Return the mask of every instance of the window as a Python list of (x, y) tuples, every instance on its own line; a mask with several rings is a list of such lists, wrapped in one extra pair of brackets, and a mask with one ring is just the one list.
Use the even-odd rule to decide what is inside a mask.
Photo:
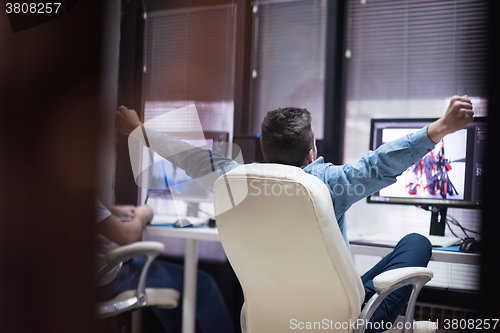
[(326, 29), (326, 11), (327, 1), (323, 0), (291, 1), (254, 1), (253, 6), (252, 77), (251, 81), (250, 110), (251, 119), (250, 130), (252, 134), (259, 133), (262, 120), (269, 111), (282, 107), (292, 106), (306, 108), (311, 112), (316, 136), (319, 139), (323, 138), (324, 88)]
[[(366, 151), (369, 145), (370, 118), (412, 118), (439, 117), (443, 114), (451, 96), (468, 94), (472, 98), (476, 115), (486, 115), (486, 68), (488, 23), (488, 1), (476, 0), (438, 0), (434, 1), (420, 0), (349, 0), (346, 15), (346, 50), (345, 54), (347, 66), (346, 111), (346, 126), (344, 150), (345, 162), (352, 162), (360, 158)], [(401, 233), (415, 231), (428, 235), (430, 214), (414, 207), (390, 205), (391, 214), (387, 214), (387, 205), (367, 205), (364, 200), (352, 207), (347, 214), (350, 228), (371, 228), (375, 231), (390, 230)], [(446, 267), (433, 265), (436, 271), (442, 270), (430, 284), (440, 286), (465, 289), (474, 289), (478, 287), (477, 270), (466, 265), (450, 264)], [(480, 212), (457, 209), (450, 209), (448, 213), (458, 219), (464, 226), (475, 230), (479, 229)], [(458, 229), (456, 234), (463, 235)]]
[[(173, 110), (190, 105), (195, 104), (203, 131), (215, 131), (228, 132), (232, 142), (234, 110), (234, 67), (236, 16), (236, 3), (201, 7), (191, 7), (148, 11), (145, 32), (144, 52), (145, 57), (143, 97), (144, 101), (144, 120), (146, 121)], [(156, 198), (148, 200), (148, 204), (152, 206), (156, 214), (173, 214), (177, 211), (182, 214), (188, 210), (188, 204), (180, 200), (165, 200)], [(196, 130), (197, 120), (185, 115), (173, 119), (169, 117), (169, 122), (161, 125), (160, 131), (182, 132)], [(202, 258), (225, 260), (224, 252), (220, 243), (199, 241), (199, 247)], [(171, 255), (184, 255), (184, 240), (171, 240), (165, 251)], [(201, 202), (199, 206), (201, 214), (213, 212), (213, 204), (209, 202)], [(143, 201), (147, 191), (142, 191), (141, 196)], [(166, 5), (162, 0), (158, 6)]]

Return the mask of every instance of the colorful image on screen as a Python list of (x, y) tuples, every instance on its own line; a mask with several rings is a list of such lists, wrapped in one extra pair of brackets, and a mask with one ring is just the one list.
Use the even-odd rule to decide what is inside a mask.
[[(420, 161), (409, 168), (400, 175), (395, 183), (381, 190), (379, 196), (388, 197), (415, 198), (426, 198), (464, 200), (464, 194), (466, 167), (467, 130), (463, 129), (452, 134), (445, 136), (441, 141), (437, 143), (434, 149), (423, 157)], [(419, 130), (414, 128), (384, 128), (382, 134), (382, 142), (385, 143)]]

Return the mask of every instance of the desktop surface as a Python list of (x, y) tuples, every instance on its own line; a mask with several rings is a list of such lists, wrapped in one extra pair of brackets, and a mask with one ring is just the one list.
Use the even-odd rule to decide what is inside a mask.
[[(368, 244), (386, 245), (393, 247), (405, 236), (405, 234), (395, 233), (383, 232), (381, 233), (377, 233), (355, 237), (349, 240), (352, 242)], [(455, 245), (460, 244), (461, 240), (460, 238), (452, 237), (435, 236), (427, 235), (422, 235), (429, 239), (433, 247), (447, 247)]]
[[(387, 236), (385, 241), (376, 241), (375, 238), (383, 239), (382, 237), (377, 235), (379, 233), (367, 233), (362, 230), (348, 230), (348, 235), (351, 253), (354, 255), (362, 255), (383, 257), (390, 253), (396, 244), (405, 234), (399, 233), (392, 233), (391, 236)], [(450, 246), (448, 247), (433, 247), (432, 252), (431, 261), (439, 262), (464, 264), (473, 265), (479, 265), (480, 256), (480, 252), (474, 252), (460, 251), (458, 246)], [(371, 235), (373, 239), (368, 239)], [(399, 237), (397, 241), (393, 239)]]

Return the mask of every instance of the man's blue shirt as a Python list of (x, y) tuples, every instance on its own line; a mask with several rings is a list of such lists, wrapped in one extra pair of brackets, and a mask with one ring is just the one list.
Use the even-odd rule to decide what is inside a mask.
[(354, 203), (383, 188), (396, 182), (396, 178), (409, 167), (417, 162), (428, 152), (436, 146), (427, 136), (427, 126), (416, 132), (396, 140), (386, 143), (374, 151), (370, 151), (357, 162), (343, 165), (335, 165), (331, 163), (325, 163), (322, 156), (304, 168), (304, 171), (320, 179), (328, 186), (333, 204), (336, 218), (347, 246), (349, 248), (348, 240), (346, 232), (345, 213)]

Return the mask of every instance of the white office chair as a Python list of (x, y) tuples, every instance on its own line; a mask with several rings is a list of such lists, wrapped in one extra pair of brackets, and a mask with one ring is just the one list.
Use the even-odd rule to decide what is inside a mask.
[[(420, 290), (433, 276), (432, 271), (421, 267), (398, 269), (383, 273), (373, 280), (377, 291), (360, 312), (365, 295), (361, 280), (354, 266), (338, 226), (327, 186), (319, 179), (306, 173), (300, 168), (276, 164), (253, 164), (239, 167), (222, 176), (215, 182), (214, 199), (217, 225), (221, 241), (229, 261), (241, 284), (245, 299), (241, 314), (241, 327), (243, 332), (254, 333), (267, 333), (293, 332), (302, 324), (323, 322), (324, 318), (335, 327), (335, 323), (340, 323), (335, 332), (350, 332), (354, 329), (343, 324), (369, 319), (382, 300), (391, 292), (405, 285), (414, 285), (405, 318), (406, 327), (412, 326), (415, 301)], [(435, 331), (434, 323), (421, 322), (422, 331)], [(359, 325), (353, 332), (363, 332), (366, 325)], [(325, 331), (321, 327), (313, 331)]]
[(106, 257), (109, 262), (95, 275), (95, 280), (98, 281), (111, 269), (115, 267), (118, 263), (127, 261), (136, 257), (147, 257), (147, 260), (141, 272), (141, 275), (136, 289), (128, 290), (105, 302), (96, 303), (96, 317), (103, 318), (114, 316), (123, 312), (133, 310), (132, 315), (132, 333), (139, 333), (141, 330), (141, 314), (140, 309), (147, 306), (155, 306), (169, 309), (177, 307), (180, 294), (177, 290), (168, 288), (145, 288), (146, 279), (150, 265), (157, 256), (163, 252), (164, 246), (161, 242), (145, 241), (131, 244), (114, 249), (106, 253)]

